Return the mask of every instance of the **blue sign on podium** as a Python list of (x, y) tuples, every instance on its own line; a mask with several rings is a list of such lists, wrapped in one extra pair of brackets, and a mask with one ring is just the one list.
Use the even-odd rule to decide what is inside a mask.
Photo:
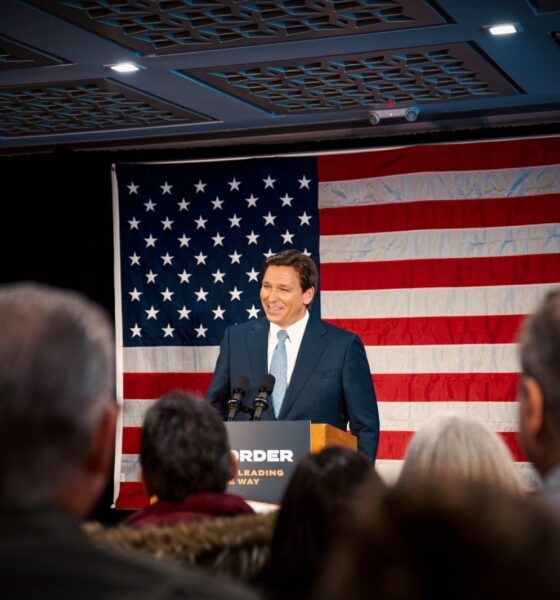
[(229, 483), (228, 492), (236, 494), (248, 500), (275, 504), (279, 504), (287, 483), (299, 459), (310, 452), (310, 421), (259, 421), (255, 422), (225, 422), (232, 450), (238, 458), (239, 470), (235, 479)]

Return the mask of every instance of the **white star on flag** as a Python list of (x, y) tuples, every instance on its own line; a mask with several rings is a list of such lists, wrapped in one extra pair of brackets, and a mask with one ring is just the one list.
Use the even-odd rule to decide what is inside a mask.
[(270, 173), (267, 178), (262, 180), (265, 184), (265, 189), (270, 188), (274, 188), (274, 184), (276, 180), (271, 178)]
[(231, 182), (227, 182), (230, 187), (230, 191), (236, 190), (239, 191), (239, 186), (241, 182), (238, 182), (234, 176), (234, 178)]
[(183, 305), (183, 307), (177, 311), (180, 314), (179, 319), (189, 319), (189, 315), (192, 311), (186, 308), (187, 307)]
[(204, 291), (202, 287), (201, 287), (199, 291), (195, 292), (195, 294), (197, 297), (197, 302), (202, 301), (206, 301), (206, 296), (207, 296), (209, 292)]
[(250, 309), (246, 309), (246, 310), (248, 313), (248, 318), (250, 319), (254, 318), (256, 319), (258, 318), (258, 314), (260, 311), (260, 309), (256, 308), (254, 304), (253, 304)]
[(223, 310), (219, 304), (217, 308), (212, 310), (212, 311), (214, 314), (214, 320), (218, 319), (222, 319), (222, 321), (224, 317), (223, 316), (226, 311), (225, 310), (224, 308)]
[(197, 334), (197, 338), (200, 337), (206, 337), (206, 332), (208, 329), (209, 328), (204, 328), (202, 324), (199, 327), (194, 329), (194, 332), (195, 330)]
[(129, 195), (132, 194), (136, 194), (137, 196), (137, 190), (139, 189), (139, 185), (135, 185), (134, 182), (130, 181), (132, 182), (128, 185), (127, 186), (129, 190)]
[(167, 327), (162, 328), (162, 330), (164, 333), (164, 337), (173, 337), (174, 328), (169, 324), (168, 323)]
[(160, 292), (163, 298), (163, 301), (172, 301), (172, 297), (174, 294), (174, 292), (170, 291), (169, 288), (166, 288), (166, 290), (162, 292)]
[(300, 184), (300, 189), (306, 188), (309, 189), (309, 184), (311, 181), (312, 180), (308, 179), (307, 178), (304, 174), (301, 180), (300, 178), (298, 181)]
[(168, 184), (166, 180), (164, 184), (165, 185), (160, 186), (162, 190), (162, 195), (169, 194), (171, 194), (171, 190), (173, 186)]
[(185, 269), (184, 268), (182, 272), (178, 274), (179, 280), (180, 278), (180, 283), (189, 283), (189, 282), (191, 275), (192, 274), (187, 273)]
[(150, 307), (151, 308), (144, 311), (147, 313), (147, 319), (156, 319), (159, 312), (159, 310), (155, 309), (153, 305)]

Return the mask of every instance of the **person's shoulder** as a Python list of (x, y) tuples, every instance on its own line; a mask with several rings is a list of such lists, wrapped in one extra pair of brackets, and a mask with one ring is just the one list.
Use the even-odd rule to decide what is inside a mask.
[(334, 325), (322, 320), (316, 319), (316, 322), (319, 323), (325, 333), (334, 339), (341, 340), (348, 342), (354, 339), (360, 339), (355, 333)]
[[(259, 596), (249, 588), (242, 584), (212, 576), (198, 567), (192, 565), (178, 564), (156, 561), (149, 557), (126, 555), (117, 551), (99, 548), (99, 552), (105, 555), (111, 566), (105, 573), (108, 575), (107, 590), (112, 588), (112, 578), (110, 574), (118, 571), (120, 593), (119, 598), (134, 598), (140, 600), (157, 597), (166, 600), (189, 598), (193, 600), (222, 600), (226, 598), (233, 600), (258, 600)], [(103, 580), (103, 569), (98, 576)]]
[(227, 327), (227, 331), (232, 335), (241, 334), (254, 330), (258, 331), (268, 327), (268, 322), (266, 318), (262, 317), (257, 319), (251, 319), (247, 321), (233, 324)]

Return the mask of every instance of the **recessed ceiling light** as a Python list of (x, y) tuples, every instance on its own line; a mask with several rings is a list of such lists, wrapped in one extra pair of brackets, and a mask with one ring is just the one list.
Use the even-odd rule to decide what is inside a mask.
[(111, 69), (120, 73), (127, 73), (134, 72), (140, 70), (140, 67), (134, 63), (130, 62), (123, 62), (112, 65), (109, 65)]
[(514, 24), (510, 23), (505, 23), (486, 27), (487, 31), (492, 35), (496, 36), (503, 35), (507, 35), (515, 33), (518, 31), (518, 27)]

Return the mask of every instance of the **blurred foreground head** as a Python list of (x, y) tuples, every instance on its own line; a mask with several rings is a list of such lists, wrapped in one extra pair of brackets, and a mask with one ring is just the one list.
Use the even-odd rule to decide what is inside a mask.
[(399, 480), (404, 483), (424, 482), (433, 483), (444, 481), (477, 482), (493, 486), (507, 492), (522, 493), (523, 489), (520, 476), (509, 450), (499, 435), (477, 420), (463, 415), (444, 413), (438, 413), (426, 422), (414, 435), (407, 449)]
[(560, 553), (560, 526), (554, 515), (530, 499), (475, 484), (456, 484), (447, 486), (401, 485), (381, 492), (377, 488), (361, 496), (355, 523), (328, 563), (316, 596), (323, 600), (426, 600), (448, 599), (461, 600), (530, 599), (560, 598), (560, 571), (557, 566)]
[(84, 516), (102, 492), (111, 463), (116, 411), (114, 399), (114, 345), (111, 324), (102, 309), (78, 293), (33, 283), (17, 283), (0, 287), (0, 507), (28, 509), (47, 504), (55, 504), (78, 516)]
[(546, 477), (556, 466), (560, 465), (560, 288), (548, 293), (534, 314), (525, 321), (520, 338), (520, 349), (521, 374), (519, 382), (520, 420), (520, 442), (527, 456), (541, 474)]

